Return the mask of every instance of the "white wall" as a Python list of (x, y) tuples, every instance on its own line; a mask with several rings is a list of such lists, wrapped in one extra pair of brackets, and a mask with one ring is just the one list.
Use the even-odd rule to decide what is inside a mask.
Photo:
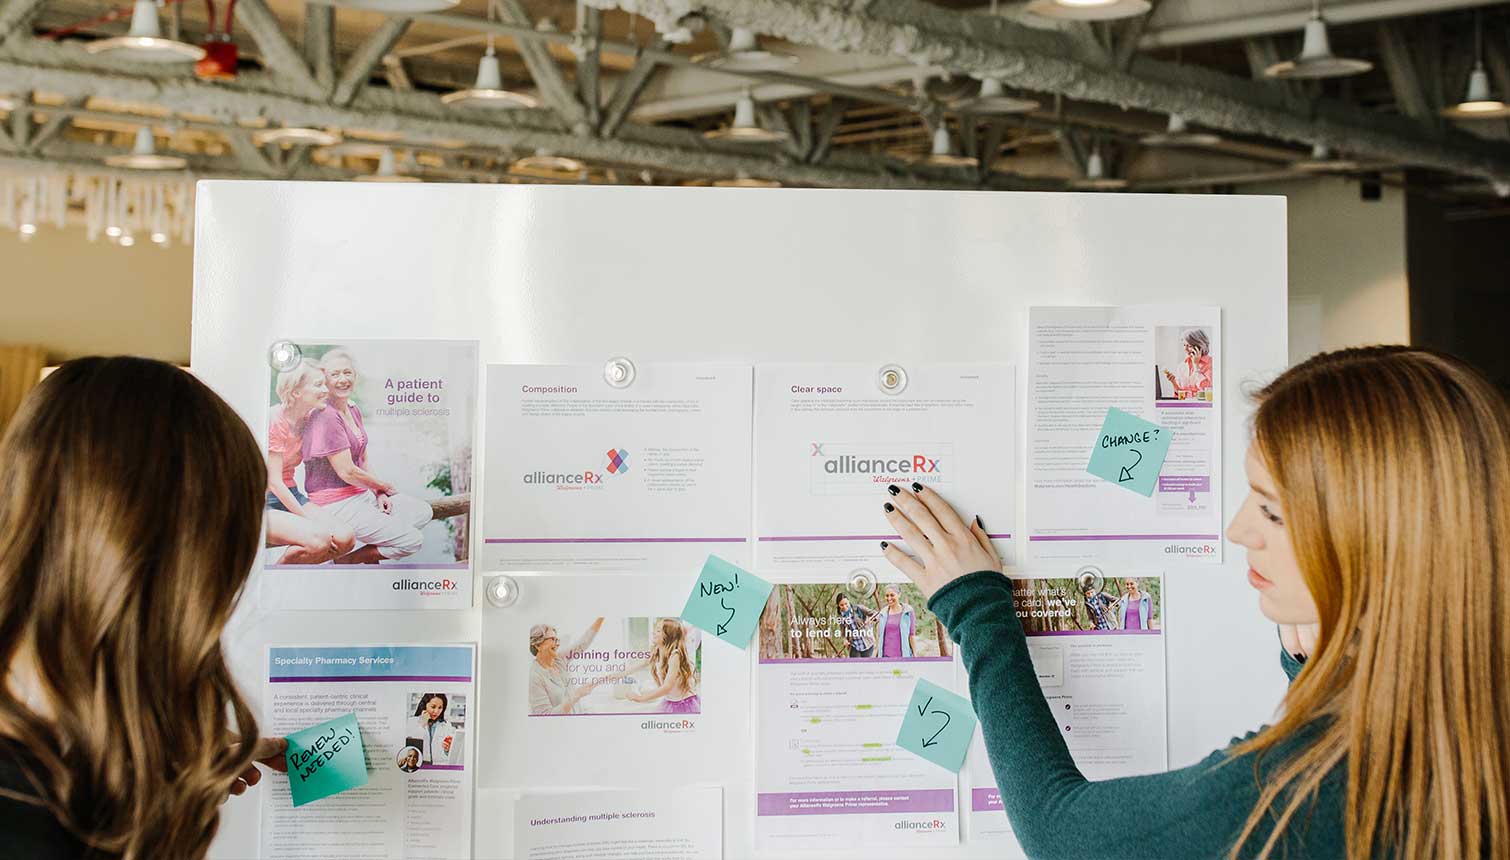
[(162, 248), (144, 240), (131, 248), (122, 248), (104, 239), (90, 243), (82, 227), (43, 224), (30, 241), (23, 242), (13, 230), (0, 231), (0, 343), (40, 344), (53, 362), (88, 354), (135, 354), (186, 364), (189, 352), (192, 249), (185, 244)]
[(1320, 351), (1367, 344), (1409, 342), (1409, 297), (1406, 270), (1405, 195), (1400, 189), (1385, 187), (1380, 201), (1361, 201), (1357, 184), (1335, 176), (1252, 186), (1252, 193), (1284, 194), (1288, 199), (1290, 326), (1290, 355), (1292, 363)]

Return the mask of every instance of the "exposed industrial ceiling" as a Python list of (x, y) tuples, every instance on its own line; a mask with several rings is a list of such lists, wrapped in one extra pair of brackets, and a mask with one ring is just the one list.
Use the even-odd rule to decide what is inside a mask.
[[(1510, 92), (1510, 4), (1452, 0), (1340, 0), (1323, 5), (1336, 53), (1371, 60), (1374, 71), (1333, 81), (1283, 81), (1264, 78), (1262, 68), (1296, 53), (1313, 3), (1296, 0), (1157, 0), (1146, 16), (1093, 24), (1039, 18), (1022, 4), (908, 0), (468, 0), (440, 12), (391, 13), (286, 0), (170, 0), (159, 7), (166, 34), (190, 43), (213, 42), (211, 20), (238, 54), (231, 79), (199, 79), (190, 65), (141, 63), (88, 52), (89, 44), (126, 32), (132, 7), (85, 0), (0, 0), (0, 93), (15, 102), (0, 130), (0, 168), (119, 175), (102, 160), (129, 151), (139, 127), (151, 128), (156, 151), (186, 159), (178, 175), (345, 180), (386, 168), (432, 181), (572, 181), (671, 184), (750, 179), (809, 186), (1022, 189), (1083, 188), (1090, 172), (1134, 190), (1215, 189), (1303, 174), (1296, 166), (1319, 143), (1349, 161), (1336, 169), (1378, 182), (1410, 181), (1428, 191), (1497, 209), (1510, 188), (1510, 121), (1445, 119), (1439, 112), (1462, 98), (1481, 32), (1483, 60), (1496, 94)], [(472, 86), (488, 38), (496, 43), (504, 88), (534, 97), (540, 107), (500, 110), (443, 103), (442, 94)], [(790, 53), (797, 61), (779, 72), (715, 70), (694, 58), (726, 48), (733, 27), (754, 30), (767, 50)], [(960, 108), (986, 75), (1041, 105), (1029, 113), (1000, 116)], [(709, 139), (704, 133), (730, 126), (736, 101), (752, 95), (761, 127), (783, 133), (783, 142), (759, 144)], [(284, 125), (330, 129), (345, 137), (335, 146), (257, 143), (256, 130)], [(1173, 112), (1220, 139), (1174, 149), (1146, 144)], [(588, 170), (510, 172), (517, 159), (537, 152), (583, 160)], [(925, 159), (941, 124), (970, 165)]]

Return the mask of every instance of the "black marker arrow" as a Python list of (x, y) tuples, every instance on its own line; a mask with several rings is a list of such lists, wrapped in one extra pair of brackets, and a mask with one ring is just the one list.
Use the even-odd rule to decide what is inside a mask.
[(1141, 462), (1142, 458), (1141, 452), (1137, 449), (1130, 449), (1138, 458), (1134, 463), (1129, 466), (1124, 466), (1120, 468), (1119, 477), (1119, 482), (1125, 482), (1133, 479), (1132, 470)]
[(922, 746), (925, 748), (937, 744), (936, 739), (948, 726), (952, 719), (947, 712), (940, 710), (931, 711), (932, 714), (943, 715), (945, 718), (945, 722), (932, 736), (927, 739), (922, 741)]
[(933, 696), (932, 698), (931, 695), (927, 702), (923, 705), (918, 707), (920, 717), (925, 716), (925, 709), (931, 704)]
[(730, 612), (729, 618), (724, 622), (717, 625), (716, 634), (722, 636), (727, 632), (727, 625), (731, 623), (736, 613), (735, 609), (727, 606), (723, 598), (720, 598), (720, 607)]

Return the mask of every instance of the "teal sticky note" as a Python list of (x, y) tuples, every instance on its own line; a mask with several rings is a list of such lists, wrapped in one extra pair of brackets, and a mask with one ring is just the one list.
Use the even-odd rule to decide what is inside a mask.
[(355, 715), (348, 714), (287, 736), (286, 759), (293, 803), (297, 807), (366, 784), (368, 777), (365, 752)]
[(773, 586), (768, 582), (720, 558), (709, 555), (681, 613), (682, 619), (741, 649), (747, 647)]
[(957, 774), (962, 768), (978, 722), (969, 700), (924, 679), (918, 679), (897, 737), (896, 745)]
[(1093, 448), (1087, 468), (1089, 473), (1144, 496), (1151, 496), (1158, 476), (1168, 451), (1172, 435), (1169, 430), (1114, 407), (1109, 409)]

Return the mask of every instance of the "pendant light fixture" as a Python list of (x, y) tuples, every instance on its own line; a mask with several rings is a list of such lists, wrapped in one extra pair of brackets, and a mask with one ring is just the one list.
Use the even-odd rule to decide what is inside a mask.
[(1144, 136), (1140, 142), (1145, 145), (1156, 147), (1192, 147), (1211, 146), (1220, 142), (1221, 138), (1214, 133), (1190, 131), (1184, 117), (1179, 114), (1170, 114), (1165, 132)]
[(713, 181), (712, 185), (718, 187), (759, 188), (776, 188), (781, 187), (781, 183), (775, 180), (756, 178), (740, 170), (734, 178), (721, 179)]
[(375, 11), (389, 14), (434, 12), (453, 8), (458, 5), (459, 0), (311, 0), (326, 5)]
[(1464, 99), (1460, 102), (1442, 109), (1441, 114), (1446, 117), (1456, 119), (1492, 119), (1510, 116), (1510, 106), (1500, 99), (1494, 98), (1491, 94), (1488, 75), (1484, 65), (1483, 53), (1482, 13), (1477, 13), (1475, 19), (1475, 64), (1470, 74)]
[(704, 132), (704, 137), (711, 140), (716, 140), (747, 143), (777, 143), (788, 139), (784, 132), (763, 128), (757, 121), (753, 93), (747, 89), (736, 102), (734, 119), (732, 125)]
[(727, 48), (721, 51), (700, 54), (693, 57), (693, 62), (712, 68), (734, 73), (779, 71), (796, 63), (799, 59), (794, 55), (766, 50), (760, 47), (756, 34), (751, 29), (735, 27), (732, 31)]
[(257, 146), (273, 145), (306, 145), (322, 147), (335, 145), (342, 142), (342, 137), (334, 131), (310, 127), (284, 126), (276, 128), (263, 129), (253, 132), (252, 139)]
[(202, 47), (162, 37), (157, 7), (154, 0), (136, 0), (129, 29), (127, 35), (88, 42), (84, 46), (86, 51), (93, 54), (107, 53), (133, 61), (159, 63), (196, 62), (204, 57), (206, 53)]
[(374, 173), (355, 177), (356, 181), (399, 183), (413, 183), (422, 181), (417, 177), (399, 173), (395, 156), (392, 150), (385, 148), (380, 155), (378, 166)]
[(1094, 148), (1087, 158), (1084, 177), (1074, 180), (1070, 183), (1071, 187), (1082, 190), (1118, 190), (1126, 187), (1129, 182), (1125, 179), (1111, 176), (1107, 174), (1103, 158), (1098, 148)]
[(111, 166), (143, 170), (164, 170), (181, 169), (187, 166), (187, 159), (177, 156), (156, 153), (153, 135), (150, 128), (143, 126), (136, 131), (132, 152), (128, 154), (113, 155), (105, 158), (105, 163)]
[(17, 108), (18, 102), (12, 97), (4, 94), (0, 94), (0, 111), (12, 111)]
[[(490, 31), (486, 37), (486, 50), (479, 62), (476, 78), (472, 87), (447, 93), (440, 98), (443, 103), (499, 109), (535, 108), (540, 106), (538, 99), (526, 94), (503, 88), (500, 63), (496, 54), (493, 35)], [(494, 9), (490, 1), (486, 10), (489, 22), (493, 21)]]
[(1269, 77), (1284, 79), (1318, 79), (1345, 76), (1363, 73), (1373, 69), (1373, 64), (1366, 60), (1338, 57), (1331, 52), (1326, 22), (1321, 13), (1320, 0), (1314, 0), (1312, 16), (1305, 25), (1301, 52), (1295, 59), (1278, 62), (1265, 69), (1264, 74)]
[(962, 167), (973, 167), (979, 164), (976, 158), (957, 154), (954, 148), (952, 136), (949, 132), (944, 122), (940, 120), (932, 135), (931, 154), (919, 160), (922, 163), (934, 166), (958, 168)]
[(1329, 147), (1322, 143), (1318, 143), (1313, 145), (1309, 158), (1300, 160), (1292, 163), (1291, 167), (1296, 170), (1311, 173), (1344, 172), (1357, 169), (1360, 165), (1354, 160), (1334, 157)]
[(1061, 20), (1102, 21), (1130, 18), (1148, 13), (1153, 6), (1146, 0), (1034, 0), (1026, 6), (1026, 11), (1039, 16)]
[(509, 165), (508, 172), (517, 175), (557, 181), (580, 181), (586, 179), (588, 174), (588, 167), (585, 162), (571, 157), (556, 155), (542, 149), (530, 155), (516, 160)]
[(1040, 106), (1040, 102), (1030, 99), (1013, 97), (1006, 94), (1002, 81), (995, 77), (982, 78), (980, 90), (977, 95), (957, 101), (953, 106), (960, 111), (983, 115), (1000, 115), (1025, 113), (1037, 110)]

